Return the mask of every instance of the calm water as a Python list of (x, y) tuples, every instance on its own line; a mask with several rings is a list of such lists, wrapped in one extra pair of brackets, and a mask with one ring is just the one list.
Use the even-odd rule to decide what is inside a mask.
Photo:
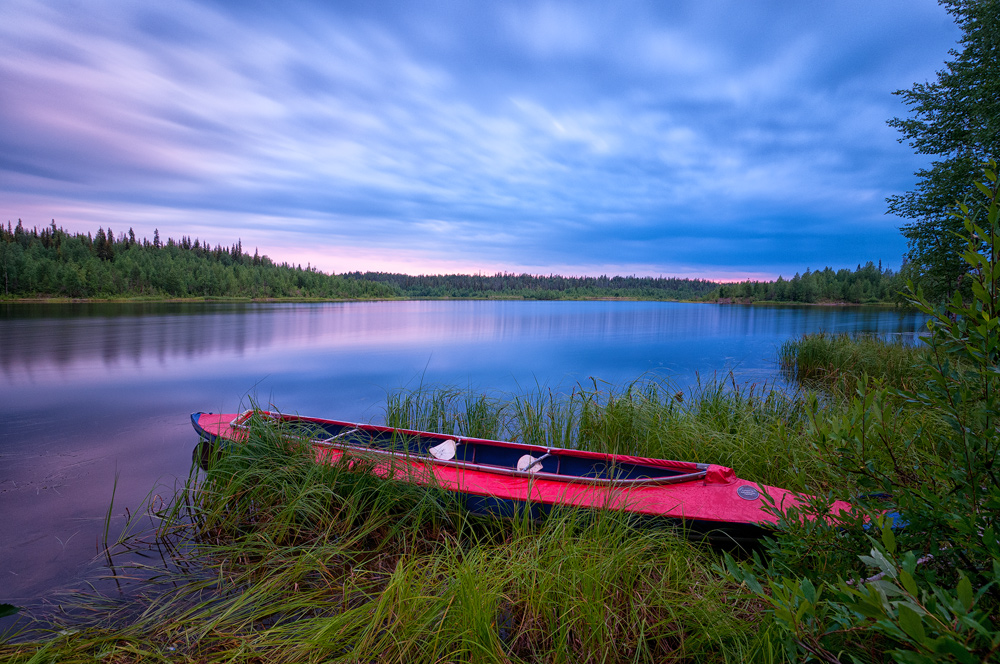
[(93, 561), (117, 474), (115, 514), (139, 505), (152, 488), (170, 496), (176, 478), (186, 477), (196, 439), (188, 419), (192, 411), (234, 412), (249, 395), (286, 411), (349, 420), (380, 420), (387, 391), (421, 383), (509, 391), (541, 385), (567, 388), (591, 376), (619, 384), (649, 373), (672, 378), (680, 389), (731, 370), (739, 382), (780, 383), (774, 357), (782, 341), (810, 332), (871, 332), (915, 338), (922, 319), (883, 308), (776, 307), (634, 302), (492, 302), (478, 301), (293, 304), (21, 305), (0, 305), (0, 602), (28, 605), (78, 585), (96, 570)]

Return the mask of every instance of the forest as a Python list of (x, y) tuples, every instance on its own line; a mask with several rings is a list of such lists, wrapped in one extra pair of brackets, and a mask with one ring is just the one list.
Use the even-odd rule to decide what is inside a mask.
[(746, 303), (763, 302), (818, 303), (903, 303), (901, 295), (906, 286), (904, 274), (869, 262), (864, 265), (858, 265), (856, 270), (842, 269), (835, 271), (830, 267), (814, 271), (808, 269), (802, 274), (796, 273), (789, 281), (780, 277), (775, 281), (748, 281), (720, 285), (707, 299), (723, 302)]
[(152, 240), (137, 237), (132, 229), (117, 235), (110, 229), (99, 228), (96, 234), (69, 233), (53, 221), (49, 227), (27, 229), (19, 219), (17, 224), (0, 225), (0, 298), (174, 298), (209, 297), (358, 299), (399, 298), (489, 298), (541, 300), (624, 299), (675, 301), (824, 303), (828, 302), (869, 303), (896, 301), (905, 285), (901, 274), (869, 262), (854, 269), (806, 271), (789, 279), (722, 284), (704, 279), (627, 276), (575, 277), (507, 273), (466, 275), (413, 275), (379, 272), (353, 272), (336, 275), (325, 274), (314, 267), (275, 262), (265, 255), (245, 253), (240, 240), (228, 247), (206, 243), (186, 236), (161, 240), (157, 229)]
[(494, 275), (447, 275), (413, 276), (402, 274), (374, 272), (354, 272), (344, 274), (344, 278), (394, 285), (408, 298), (487, 298), (494, 297), (544, 300), (614, 298), (653, 300), (700, 300), (718, 287), (718, 283), (709, 280), (634, 276), (568, 277), (556, 275), (540, 276), (526, 274), (498, 273)]
[(171, 238), (162, 243), (157, 230), (152, 241), (136, 238), (132, 229), (115, 237), (112, 230), (99, 229), (96, 235), (69, 233), (52, 222), (48, 228), (26, 230), (20, 220), (15, 227), (0, 225), (0, 295), (9, 298), (51, 297), (88, 298), (149, 297), (352, 298), (383, 298), (400, 296), (398, 290), (387, 284), (349, 279), (323, 273), (314, 268), (275, 263), (266, 256), (246, 254), (240, 241), (227, 248), (221, 245), (213, 247), (185, 236), (178, 241)]

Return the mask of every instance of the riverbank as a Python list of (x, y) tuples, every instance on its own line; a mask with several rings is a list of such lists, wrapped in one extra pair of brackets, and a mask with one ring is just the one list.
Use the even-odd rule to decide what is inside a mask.
[(832, 300), (804, 302), (781, 300), (758, 300), (750, 298), (718, 298), (713, 300), (705, 300), (713, 303), (720, 304), (747, 305), (778, 306), (809, 306), (832, 307), (863, 307), (867, 306), (886, 307), (905, 309), (910, 308), (906, 302), (886, 301), (873, 301), (855, 302), (840, 300)]
[[(816, 579), (863, 578), (874, 573), (862, 558), (876, 542), (882, 555), (895, 560), (896, 543), (928, 541), (920, 532), (881, 530), (874, 540), (859, 519), (833, 527), (786, 521), (766, 548), (772, 588), (765, 594), (751, 567), (737, 565), (727, 553), (682, 538), (675, 531), (638, 529), (615, 511), (585, 516), (568, 510), (540, 522), (472, 517), (447, 492), (383, 480), (362, 467), (316, 465), (306, 444), (254, 427), (247, 443), (213, 460), (166, 503), (154, 500), (103, 543), (109, 562), (127, 550), (158, 551), (165, 562), (113, 570), (125, 579), (146, 579), (121, 599), (85, 593), (60, 606), (49, 637), (0, 648), (4, 661), (174, 661), (498, 661), (784, 661), (791, 622), (781, 612), (791, 598), (780, 593), (781, 575), (808, 570)], [(612, 387), (596, 381), (560, 395), (543, 389), (498, 398), (451, 388), (404, 390), (388, 395), (384, 420), (396, 426), (730, 465), (744, 478), (825, 496), (857, 498), (869, 485), (850, 469), (851, 457), (830, 456), (862, 412), (873, 416), (860, 422), (876, 447), (857, 458), (888, 479), (903, 469), (948, 463), (942, 448), (912, 438), (948, 435), (931, 402), (900, 408), (891, 391), (856, 382), (860, 371), (900, 390), (920, 371), (901, 375), (894, 367), (925, 361), (928, 350), (866, 339), (821, 336), (786, 345), (782, 355), (786, 370), (826, 385), (823, 399), (716, 383), (680, 394), (653, 380)], [(878, 660), (900, 640), (861, 625), (865, 638), (848, 646), (856, 655)], [(947, 567), (908, 568), (919, 584), (948, 575)], [(967, 605), (984, 617), (994, 602), (982, 592)], [(926, 478), (900, 479), (927, 492)], [(812, 603), (802, 611), (818, 611), (825, 605)]]
[[(719, 553), (668, 530), (638, 530), (617, 513), (559, 513), (541, 522), (471, 518), (448, 493), (383, 480), (362, 470), (316, 465), (309, 451), (260, 427), (245, 446), (222, 457), (166, 505), (157, 505), (132, 519), (133, 528), (150, 518), (157, 527), (108, 543), (112, 559), (125, 548), (157, 544), (171, 559), (156, 579), (110, 605), (102, 597), (78, 596), (57, 621), (52, 639), (0, 649), (7, 661), (22, 662), (43, 651), (63, 662), (108, 656), (119, 662), (161, 660), (227, 661), (251, 653), (257, 661), (442, 661), (572, 661), (748, 661), (779, 657), (780, 646), (765, 626), (760, 599), (718, 574)], [(582, 388), (562, 397), (541, 390), (504, 399), (448, 389), (395, 392), (387, 402), (385, 420), (402, 425), (610, 449), (635, 440), (634, 453), (698, 460), (714, 458), (771, 481), (798, 482), (787, 466), (764, 460), (792, 442), (804, 424), (804, 410), (777, 396), (748, 391), (731, 394), (720, 385), (680, 399), (664, 385), (637, 383), (617, 389)], [(149, 570), (119, 570), (124, 577), (151, 576)], [(757, 440), (757, 451), (736, 441)]]
[(25, 304), (151, 303), (243, 302), (298, 303), (373, 301), (564, 301), (627, 302), (672, 302), (696, 304), (757, 305), (763, 306), (878, 307), (908, 309), (907, 305), (896, 302), (883, 301), (862, 303), (841, 301), (797, 302), (768, 300), (754, 301), (748, 300), (740, 301), (729, 298), (707, 299), (669, 299), (634, 297), (590, 296), (538, 298), (521, 295), (492, 295), (479, 297), (459, 297), (455, 296), (339, 298), (303, 297), (230, 297), (219, 296), (163, 297), (143, 296), (103, 298), (88, 297), (84, 298), (54, 297), (6, 298), (0, 295), (0, 303)]
[(137, 303), (187, 303), (210, 302), (276, 302), (299, 303), (324, 302), (377, 301), (389, 301), (403, 298), (332, 298), (310, 297), (237, 297), (214, 296), (170, 297), (136, 296), (134, 297), (113, 297), (107, 298), (85, 297), (52, 297), (6, 298), (0, 297), (0, 304), (6, 303), (19, 304), (74, 304)]

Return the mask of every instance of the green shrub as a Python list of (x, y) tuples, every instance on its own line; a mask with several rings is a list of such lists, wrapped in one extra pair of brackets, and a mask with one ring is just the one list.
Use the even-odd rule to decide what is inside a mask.
[[(1000, 261), (997, 165), (991, 161), (978, 187), (984, 196), (978, 207), (958, 206), (965, 228), (967, 276), (972, 280), (972, 299), (934, 307), (910, 285), (910, 302), (929, 316), (928, 350), (913, 385), (890, 389), (864, 376), (842, 417), (824, 417), (817, 408), (810, 428), (819, 458), (835, 472), (874, 496), (858, 500), (857, 513), (848, 523), (802, 522), (800, 513), (786, 513), (780, 536), (768, 545), (769, 556), (740, 566), (728, 557), (725, 567), (730, 578), (747, 584), (770, 604), (791, 659), (814, 658), (825, 662), (894, 660), (900, 662), (988, 662), (1000, 656), (1000, 549), (996, 519), (1000, 511), (1000, 369)], [(889, 513), (895, 511), (906, 521), (901, 529), (893, 528)], [(903, 414), (909, 410), (922, 414), (917, 419)]]

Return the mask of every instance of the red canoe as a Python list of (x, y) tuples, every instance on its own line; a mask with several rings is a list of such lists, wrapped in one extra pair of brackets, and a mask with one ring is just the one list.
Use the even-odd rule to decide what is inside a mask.
[[(781, 509), (800, 504), (799, 497), (787, 490), (742, 480), (730, 468), (717, 465), (619, 455), (472, 438), (260, 411), (248, 411), (238, 414), (193, 413), (191, 417), (194, 428), (207, 441), (221, 443), (243, 441), (251, 416), (287, 426), (289, 431), (308, 432), (318, 462), (333, 463), (346, 456), (361, 455), (375, 462), (375, 472), (383, 476), (424, 484), (432, 484), (462, 495), (471, 512), (512, 515), (527, 507), (537, 514), (556, 506), (624, 510), (654, 521), (680, 525), (690, 538), (747, 544), (758, 540), (778, 519), (764, 509), (764, 493)], [(838, 500), (831, 508), (831, 516), (850, 509), (849, 504)]]

